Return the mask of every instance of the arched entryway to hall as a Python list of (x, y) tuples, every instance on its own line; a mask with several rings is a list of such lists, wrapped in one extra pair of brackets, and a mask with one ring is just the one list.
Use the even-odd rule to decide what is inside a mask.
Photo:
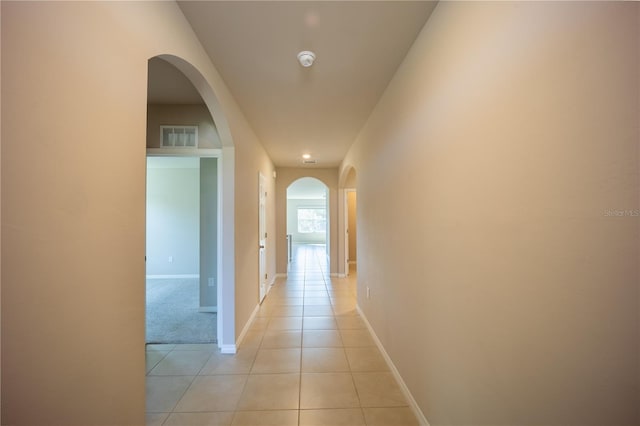
[(276, 212), (275, 216), (276, 224), (276, 271), (278, 276), (283, 277), (288, 275), (288, 265), (289, 267), (287, 237), (288, 233), (287, 216), (287, 191), (291, 184), (303, 178), (313, 178), (326, 186), (326, 203), (327, 227), (326, 246), (328, 254), (326, 274), (332, 277), (340, 276), (338, 257), (338, 243), (339, 239), (338, 228), (339, 221), (338, 216), (338, 169), (306, 168), (276, 168)]
[[(202, 74), (187, 61), (172, 55), (161, 55), (149, 59), (148, 74), (147, 135), (146, 148), (150, 165), (147, 169), (147, 200), (153, 200), (154, 205), (147, 204), (147, 246), (145, 257), (147, 264), (147, 276), (164, 277), (192, 280), (197, 292), (195, 299), (187, 302), (192, 317), (202, 314), (216, 315), (215, 321), (202, 327), (215, 329), (213, 335), (222, 352), (233, 352), (235, 347), (234, 180), (234, 149), (228, 125), (214, 92)], [(177, 332), (176, 343), (193, 339), (195, 335), (183, 340)], [(156, 215), (153, 219), (148, 216), (152, 209)], [(184, 209), (187, 205), (193, 206), (192, 210)]]
[(317, 275), (328, 276), (330, 268), (330, 256), (329, 252), (330, 242), (330, 219), (329, 188), (321, 181), (312, 177), (303, 177), (291, 183), (287, 188), (286, 201), (286, 218), (288, 275), (292, 276), (303, 271), (316, 273)]
[(357, 202), (356, 179), (356, 173), (354, 168), (351, 168), (346, 179), (344, 191), (344, 199), (345, 213), (344, 217), (345, 229), (345, 233), (344, 237), (345, 243), (345, 275), (349, 276), (351, 272), (355, 272), (357, 265)]

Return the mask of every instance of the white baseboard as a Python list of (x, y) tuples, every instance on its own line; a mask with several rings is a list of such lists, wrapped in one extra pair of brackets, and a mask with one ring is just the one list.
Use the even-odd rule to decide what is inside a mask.
[(274, 276), (274, 281), (277, 278), (287, 278), (288, 274), (286, 273), (276, 273)]
[(349, 260), (348, 263), (348, 264), (353, 265), (357, 264), (357, 261), (353, 260), (354, 261)]
[(357, 305), (356, 308), (370, 333), (374, 341), (384, 358), (388, 366), (399, 385), (403, 394), (407, 400), (412, 411), (422, 426), (430, 426), (424, 414), (418, 405), (407, 386), (385, 349), (359, 305)]
[(203, 306), (199, 307), (199, 312), (210, 313), (217, 313), (217, 306)]
[(256, 317), (259, 310), (260, 306), (258, 303), (250, 316), (244, 327), (241, 332), (234, 346), (236, 348), (240, 346), (247, 333), (254, 321)]
[(173, 275), (146, 275), (147, 280), (148, 279), (182, 279), (195, 278), (199, 278), (199, 274), (175, 274)]
[(237, 350), (236, 345), (219, 345), (220, 351), (221, 353), (226, 354), (233, 354), (237, 353)]

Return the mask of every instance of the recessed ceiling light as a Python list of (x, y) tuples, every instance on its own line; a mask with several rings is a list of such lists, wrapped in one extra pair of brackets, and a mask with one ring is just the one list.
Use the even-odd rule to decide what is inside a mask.
[(303, 67), (309, 67), (314, 64), (313, 63), (316, 57), (314, 53), (310, 51), (300, 51), (297, 56), (298, 60)]
[(302, 157), (304, 159), (310, 159), (311, 157), (311, 155), (309, 154), (303, 154)]

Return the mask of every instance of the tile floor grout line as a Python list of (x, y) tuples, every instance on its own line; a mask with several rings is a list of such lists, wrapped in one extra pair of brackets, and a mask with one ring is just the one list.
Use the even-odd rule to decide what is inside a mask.
[[(166, 421), (171, 415), (171, 414), (175, 413), (175, 409), (179, 403), (184, 397), (188, 391), (192, 386), (197, 376), (193, 376), (193, 378), (190, 383), (189, 386), (187, 386), (185, 390), (177, 400), (176, 402), (171, 409), (167, 417), (163, 423), (163, 424), (167, 422)], [(185, 377), (190, 377), (188, 376), (182, 376)]]
[(211, 353), (211, 354), (207, 360), (204, 363), (198, 371), (195, 377), (197, 377), (201, 375), (202, 371), (209, 362), (216, 354), (215, 352), (213, 353)]
[(304, 302), (307, 290), (306, 287), (306, 267), (305, 270), (305, 276), (303, 279), (303, 292), (302, 323), (301, 333), (300, 348), (300, 367), (298, 389), (298, 426), (300, 422), (301, 396), (302, 398), (302, 359), (303, 355), (304, 335), (304, 323), (306, 307), (307, 306)]

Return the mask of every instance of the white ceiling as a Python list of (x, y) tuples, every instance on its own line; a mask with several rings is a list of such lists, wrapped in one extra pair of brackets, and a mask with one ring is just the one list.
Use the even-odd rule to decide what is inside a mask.
[[(317, 162), (316, 167), (333, 167), (338, 166), (435, 6), (435, 2), (413, 1), (179, 1), (180, 7), (251, 124), (276, 166), (300, 167), (302, 153), (310, 153)], [(165, 93), (162, 80), (172, 77), (162, 64), (152, 64), (164, 75), (150, 83), (150, 102), (167, 103), (175, 95), (180, 103), (195, 103), (186, 89)], [(301, 68), (295, 56), (302, 50), (313, 50), (318, 57), (312, 68)]]

